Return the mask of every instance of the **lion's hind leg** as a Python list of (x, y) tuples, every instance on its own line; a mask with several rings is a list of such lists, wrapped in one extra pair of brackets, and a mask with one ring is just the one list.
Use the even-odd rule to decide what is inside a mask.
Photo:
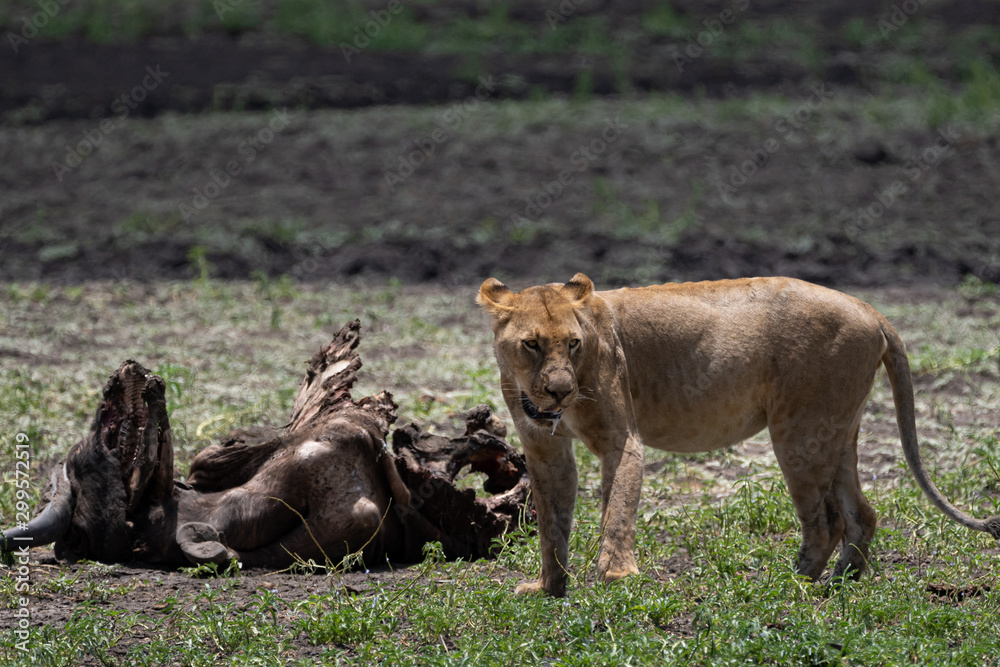
[(867, 567), (870, 543), (876, 530), (877, 516), (862, 493), (857, 470), (857, 446), (858, 428), (855, 427), (850, 445), (844, 452), (835, 478), (833, 491), (842, 514), (846, 522), (846, 528), (839, 557), (833, 573), (833, 579), (846, 575), (854, 579), (858, 579)]
[[(802, 542), (797, 556), (796, 569), (799, 574), (813, 581), (819, 580), (835, 548), (841, 541), (845, 531), (845, 522), (832, 491), (825, 491), (808, 483), (790, 480), (786, 474), (786, 479), (800, 523), (802, 532)], [(831, 485), (825, 487), (830, 490)]]
[(860, 417), (860, 410), (854, 418), (841, 420), (829, 417), (795, 423), (792, 428), (787, 425), (770, 425), (776, 456), (785, 478), (802, 528), (802, 544), (798, 553), (797, 572), (815, 581), (819, 580), (835, 548), (840, 544), (841, 550), (833, 576), (838, 577), (847, 574), (856, 580), (867, 567), (868, 548), (875, 531), (876, 515), (862, 494), (857, 472), (857, 441)]
[(850, 521), (844, 514), (838, 491), (838, 473), (845, 435), (830, 425), (829, 419), (815, 420), (798, 420), (794, 423), (769, 423), (775, 454), (789, 490), (802, 529), (802, 543), (798, 553), (796, 569), (799, 574), (815, 581), (819, 580), (834, 550), (847, 533)]

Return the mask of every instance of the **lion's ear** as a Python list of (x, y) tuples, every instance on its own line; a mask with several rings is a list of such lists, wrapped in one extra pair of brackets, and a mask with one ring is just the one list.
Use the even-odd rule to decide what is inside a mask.
[(482, 285), (476, 300), (481, 307), (488, 312), (495, 314), (505, 311), (513, 310), (512, 302), (515, 294), (501, 282), (495, 278), (488, 278)]
[(577, 273), (570, 281), (564, 284), (560, 291), (569, 300), (576, 306), (581, 305), (590, 297), (594, 290), (593, 282), (587, 276), (582, 273)]

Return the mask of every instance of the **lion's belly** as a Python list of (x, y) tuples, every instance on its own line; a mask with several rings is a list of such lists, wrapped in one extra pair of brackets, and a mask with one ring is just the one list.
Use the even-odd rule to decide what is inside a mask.
[(638, 426), (644, 445), (665, 451), (686, 452), (696, 452), (709, 451), (729, 446), (740, 442), (756, 434), (766, 427), (767, 423), (763, 410), (754, 411), (738, 409), (710, 416), (690, 415), (682, 419), (666, 420), (656, 420), (648, 419), (640, 421)]
[(744, 377), (730, 377), (728, 382), (715, 382), (705, 386), (685, 384), (679, 389), (669, 383), (660, 386), (658, 391), (637, 392), (633, 399), (638, 430), (646, 446), (668, 451), (689, 452), (709, 451), (733, 445), (756, 434), (767, 426), (765, 407), (765, 387), (751, 378), (750, 374), (738, 373)]

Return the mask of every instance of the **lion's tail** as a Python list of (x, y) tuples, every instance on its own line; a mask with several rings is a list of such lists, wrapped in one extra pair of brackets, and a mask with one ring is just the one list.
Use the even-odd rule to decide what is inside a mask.
[(882, 318), (881, 329), (887, 344), (887, 348), (882, 357), (892, 388), (898, 426), (904, 454), (912, 474), (920, 487), (933, 504), (952, 520), (966, 527), (988, 533), (1000, 541), (1000, 516), (992, 516), (982, 520), (974, 518), (952, 505), (943, 495), (930, 478), (920, 457), (915, 419), (914, 396), (910, 370), (907, 356), (902, 341), (889, 323)]

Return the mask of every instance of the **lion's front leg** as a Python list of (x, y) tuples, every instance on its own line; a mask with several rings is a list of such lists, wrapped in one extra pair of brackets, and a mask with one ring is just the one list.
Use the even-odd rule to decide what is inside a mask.
[(643, 445), (637, 436), (629, 435), (623, 444), (603, 443), (604, 447), (599, 446), (593, 447), (601, 459), (602, 473), (602, 496), (601, 543), (597, 566), (598, 580), (610, 582), (638, 573), (634, 553), (636, 533), (636, 519), (641, 490), (643, 473)]
[(564, 597), (568, 576), (568, 545), (577, 490), (577, 471), (570, 438), (536, 435), (522, 438), (528, 471), (531, 482), (531, 493), (536, 511), (541, 550), (542, 568), (538, 581), (519, 585), (515, 591), (520, 594), (542, 591), (556, 597)]

